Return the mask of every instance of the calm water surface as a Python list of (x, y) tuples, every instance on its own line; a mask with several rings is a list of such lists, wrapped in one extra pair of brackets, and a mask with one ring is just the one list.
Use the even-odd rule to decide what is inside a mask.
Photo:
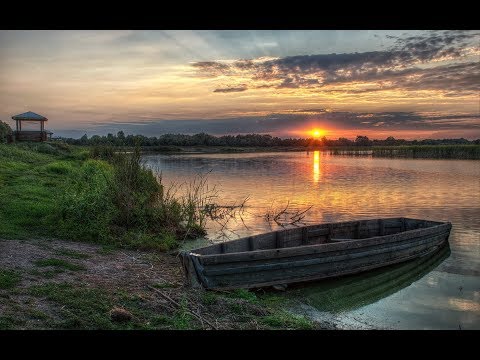
[(335, 322), (341, 328), (445, 329), (480, 329), (480, 161), (466, 160), (383, 159), (367, 157), (337, 156), (316, 152), (231, 154), (150, 155), (144, 157), (148, 166), (162, 173), (164, 183), (183, 183), (189, 181), (197, 174), (209, 173), (207, 177), (210, 188), (214, 186), (220, 191), (217, 203), (224, 205), (238, 204), (248, 196), (242, 222), (229, 221), (228, 228), (234, 232), (220, 232), (219, 224), (211, 223), (208, 228), (210, 241), (224, 241), (227, 234), (230, 239), (275, 230), (278, 226), (265, 220), (263, 214), (289, 206), (288, 211), (300, 211), (312, 206), (303, 219), (304, 223), (315, 223), (401, 216), (453, 222), (448, 248), (432, 257), (337, 280), (320, 281), (312, 285), (292, 288), (285, 293), (299, 301), (293, 310), (318, 320)]

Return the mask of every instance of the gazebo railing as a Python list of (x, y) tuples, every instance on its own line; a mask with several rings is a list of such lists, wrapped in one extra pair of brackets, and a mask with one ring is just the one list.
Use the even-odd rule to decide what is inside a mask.
[(49, 131), (42, 130), (44, 131), (37, 130), (39, 131), (29, 130), (17, 130), (13, 131), (13, 138), (17, 141), (46, 141), (48, 136)]

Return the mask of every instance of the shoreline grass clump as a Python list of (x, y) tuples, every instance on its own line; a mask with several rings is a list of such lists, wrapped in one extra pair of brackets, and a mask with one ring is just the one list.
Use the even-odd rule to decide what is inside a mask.
[(21, 281), (21, 277), (18, 272), (12, 270), (0, 268), (0, 289), (10, 289), (14, 287)]
[(50, 258), (46, 259), (42, 259), (35, 261), (35, 265), (39, 267), (52, 267), (61, 269), (72, 270), (70, 271), (86, 270), (83, 266), (66, 261), (61, 259), (53, 258)]

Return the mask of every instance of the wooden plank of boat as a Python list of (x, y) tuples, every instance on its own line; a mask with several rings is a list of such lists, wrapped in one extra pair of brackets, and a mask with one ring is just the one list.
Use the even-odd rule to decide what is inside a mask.
[(227, 289), (259, 287), (308, 281), (356, 273), (413, 259), (433, 253), (447, 243), (451, 228), (451, 223), (405, 218), (388, 218), (313, 225), (252, 236), (179, 253), (188, 282), (194, 286), (202, 286), (208, 289)]

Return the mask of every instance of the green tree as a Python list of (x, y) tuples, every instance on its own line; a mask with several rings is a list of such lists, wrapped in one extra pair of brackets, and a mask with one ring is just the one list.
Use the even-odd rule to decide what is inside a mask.
[(361, 135), (357, 136), (356, 141), (355, 139), (355, 144), (358, 146), (368, 146), (372, 145), (371, 140), (366, 136), (359, 136)]
[(7, 135), (12, 133), (12, 130), (8, 124), (4, 122), (0, 121), (0, 142), (6, 142), (7, 138)]
[(390, 136), (386, 138), (384, 142), (385, 142), (385, 145), (396, 145), (396, 139), (394, 137)]

